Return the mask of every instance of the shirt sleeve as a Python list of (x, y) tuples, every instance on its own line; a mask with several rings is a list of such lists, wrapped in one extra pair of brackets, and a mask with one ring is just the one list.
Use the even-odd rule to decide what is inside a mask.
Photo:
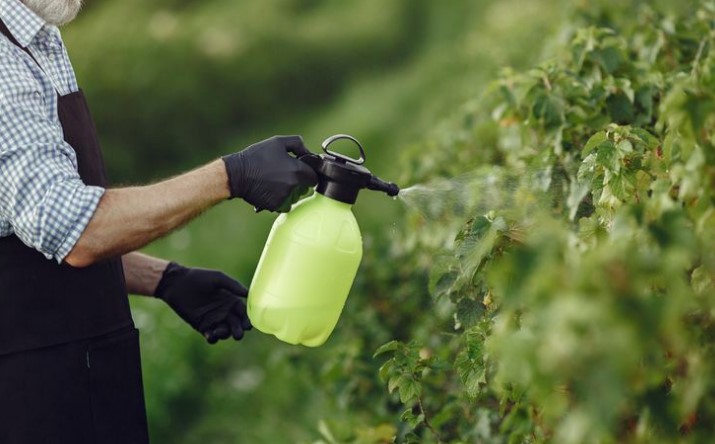
[(0, 51), (0, 155), (0, 218), (9, 223), (17, 237), (27, 245), (39, 251), (48, 258), (61, 262), (74, 246), (89, 222), (104, 192), (102, 187), (85, 186), (78, 174), (76, 156), (73, 149), (64, 140), (62, 129), (58, 119), (50, 110), (56, 110), (55, 98), (43, 95), (41, 86), (23, 61)]

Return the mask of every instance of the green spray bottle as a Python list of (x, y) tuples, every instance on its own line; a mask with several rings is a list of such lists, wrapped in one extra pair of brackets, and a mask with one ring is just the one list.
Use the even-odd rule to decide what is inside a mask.
[[(301, 156), (300, 160), (311, 166), (317, 173), (319, 182), (313, 195), (296, 203), (288, 213), (281, 214), (274, 223), (256, 270), (248, 295), (248, 315), (253, 325), (262, 332), (275, 335), (281, 341), (315, 347), (323, 344), (332, 332), (338, 320), (355, 277), (362, 257), (362, 237), (356, 220), (351, 210), (360, 190), (365, 188), (384, 192), (394, 197), (400, 192), (396, 184), (383, 182), (362, 165), (365, 161), (365, 152), (360, 143), (352, 136), (340, 134), (326, 139), (322, 145), (324, 155), (310, 154)], [(345, 138), (356, 144), (361, 154), (358, 160), (329, 150), (331, 143)]]

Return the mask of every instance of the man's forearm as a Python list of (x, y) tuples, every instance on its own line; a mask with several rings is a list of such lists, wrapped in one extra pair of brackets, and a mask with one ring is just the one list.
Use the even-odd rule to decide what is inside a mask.
[(65, 260), (68, 264), (78, 267), (87, 266), (106, 257), (122, 255), (138, 249), (189, 221), (206, 209), (229, 197), (228, 179), (223, 160), (216, 160), (210, 164), (171, 179), (147, 186), (110, 189), (106, 191), (87, 227)]
[(168, 261), (150, 256), (137, 252), (133, 252), (123, 255), (122, 260), (127, 290), (130, 294), (146, 296), (153, 296), (157, 287), (168, 264)]

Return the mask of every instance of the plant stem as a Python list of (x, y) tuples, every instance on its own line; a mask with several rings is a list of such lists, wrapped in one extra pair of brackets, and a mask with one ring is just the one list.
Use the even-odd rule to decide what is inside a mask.
[(429, 421), (428, 417), (422, 402), (422, 398), (421, 396), (417, 398), (419, 408), (424, 419), (423, 420), (425, 426), (433, 433), (436, 438), (438, 443), (442, 444), (443, 442), (440, 435), (436, 429), (432, 425)]

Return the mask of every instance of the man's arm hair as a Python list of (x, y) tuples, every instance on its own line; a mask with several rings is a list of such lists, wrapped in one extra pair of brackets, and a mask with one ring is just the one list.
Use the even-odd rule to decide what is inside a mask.
[(106, 190), (86, 228), (72, 249), (64, 260), (73, 267), (85, 267), (105, 258), (122, 255), (134, 251), (163, 236), (186, 223), (210, 207), (230, 197), (228, 179), (224, 162), (219, 159), (206, 165), (176, 177), (150, 185)]
[(157, 287), (169, 262), (165, 260), (137, 252), (131, 252), (122, 257), (123, 268), (127, 290), (129, 294), (144, 296), (154, 296)]

